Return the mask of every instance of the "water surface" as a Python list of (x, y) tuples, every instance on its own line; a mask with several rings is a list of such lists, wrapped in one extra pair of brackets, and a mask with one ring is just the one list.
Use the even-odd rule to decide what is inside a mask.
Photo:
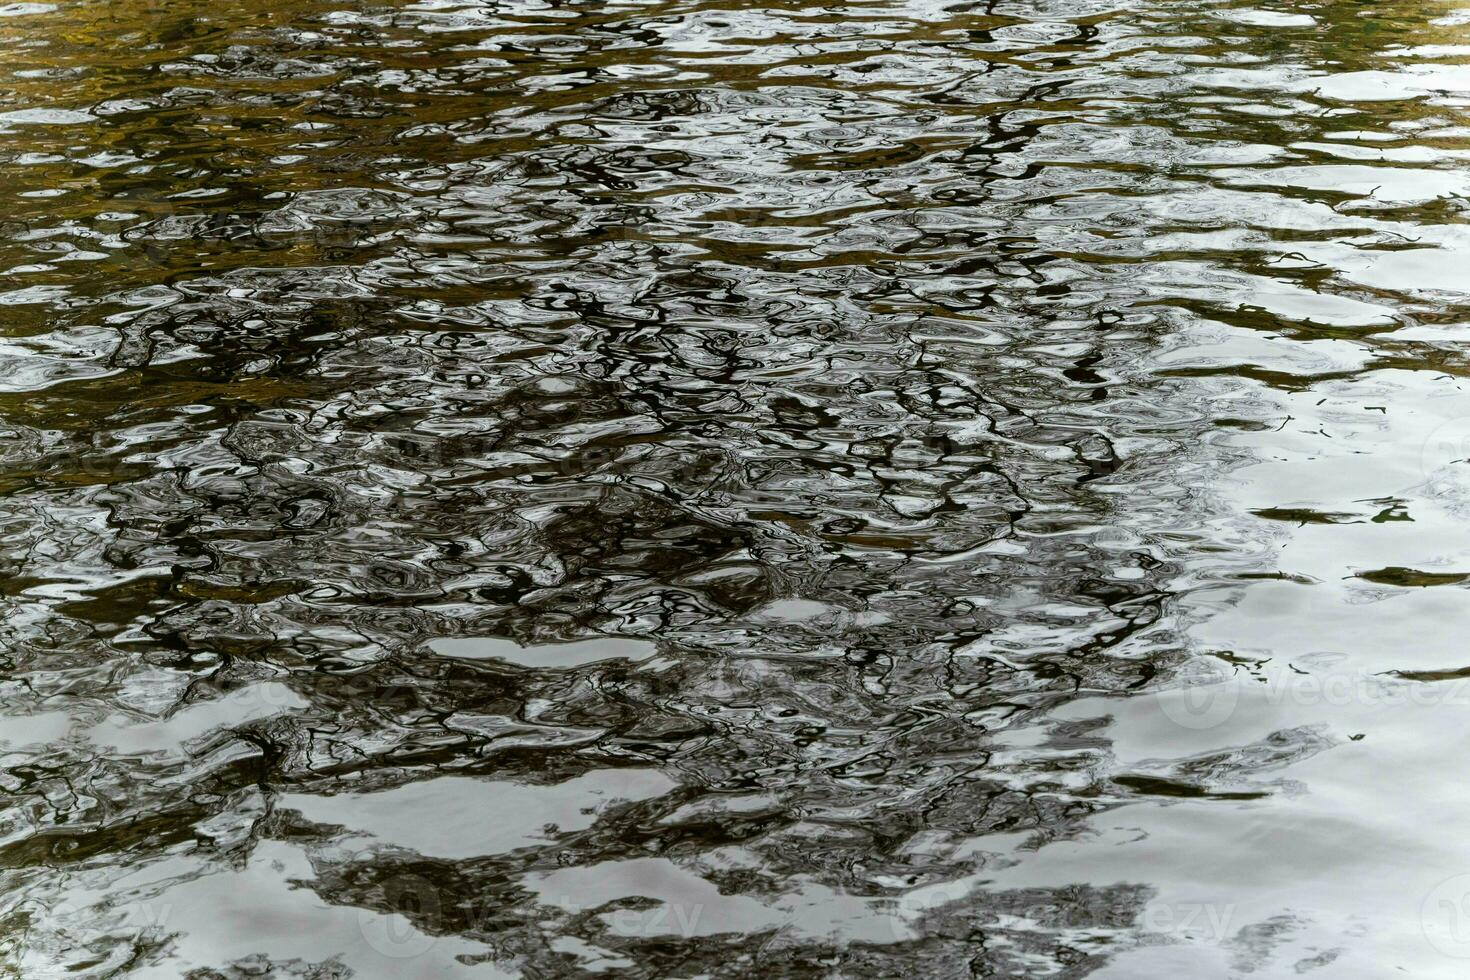
[(1470, 222), (1470, 10), (1442, 0), (1284, 3), (618, 0), (59, 2), (0, 6), (0, 968), (17, 977), (1097, 977), (1464, 977), (1470, 957), (1470, 799), (1460, 761), (1470, 737)]

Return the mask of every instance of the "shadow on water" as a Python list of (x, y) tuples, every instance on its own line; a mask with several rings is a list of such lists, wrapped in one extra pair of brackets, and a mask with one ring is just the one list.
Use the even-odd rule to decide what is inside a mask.
[(0, 6), (0, 313), (1, 957), (21, 977), (924, 976), (1462, 976), (1470, 866), (1447, 758), (1466, 735), (1463, 583), (1470, 572), (1470, 396), (1466, 392), (1469, 15), (1446, 4), (940, 3), (498, 2), (59, 2)]

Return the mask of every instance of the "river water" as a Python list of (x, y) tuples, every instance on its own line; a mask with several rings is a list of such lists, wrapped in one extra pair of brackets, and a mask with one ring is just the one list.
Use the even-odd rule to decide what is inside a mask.
[(0, 968), (10, 977), (357, 977), (1464, 977), (1470, 970), (1470, 801), (1462, 759), (1470, 739), (1470, 168), (1470, 11), (1439, 0), (1299, 3), (620, 0), (92, 2), (0, 6)]

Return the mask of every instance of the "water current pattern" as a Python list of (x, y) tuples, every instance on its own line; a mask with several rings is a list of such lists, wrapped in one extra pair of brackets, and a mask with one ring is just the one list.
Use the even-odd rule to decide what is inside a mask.
[(22, 978), (1156, 978), (1470, 976), (1470, 648), (1470, 9), (1437, 0), (1371, 2), (532, 0), (65, 1), (0, 5), (0, 974)]

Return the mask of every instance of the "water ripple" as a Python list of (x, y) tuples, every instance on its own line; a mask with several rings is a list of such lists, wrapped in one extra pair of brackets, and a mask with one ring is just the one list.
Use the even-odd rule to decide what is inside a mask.
[(405, 0), (348, 9), (326, 0), (219, 5), (68, 2), (1, 6), (0, 270), (0, 624), (4, 969), (23, 977), (734, 976), (1008, 976), (1461, 975), (1464, 896), (1459, 793), (1445, 767), (1462, 721), (1470, 399), (1463, 389), (1470, 15), (1445, 3), (1222, 4), (899, 0), (747, 7), (693, 0)]

